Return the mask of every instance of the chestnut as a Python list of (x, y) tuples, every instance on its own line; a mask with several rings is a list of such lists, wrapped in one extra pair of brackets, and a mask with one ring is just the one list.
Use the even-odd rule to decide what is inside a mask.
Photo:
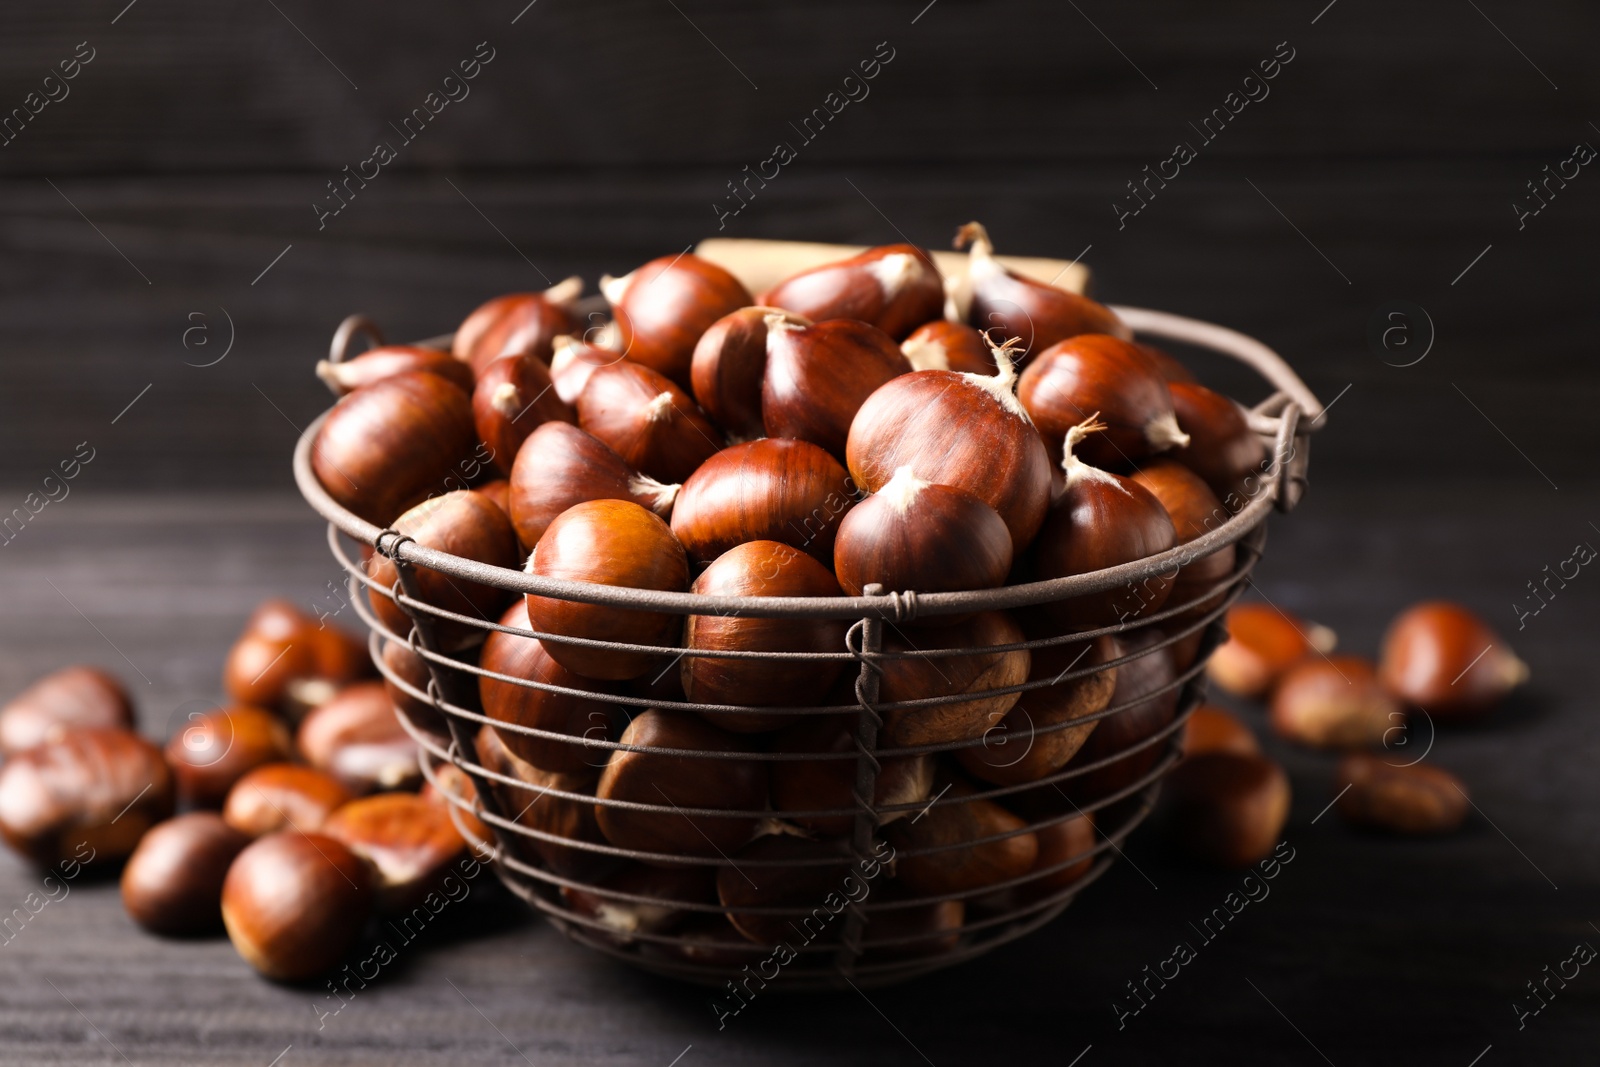
[(312, 446), (312, 468), (319, 482), (337, 503), (368, 522), (383, 526), (430, 495), (442, 491), (455, 476), (457, 464), (468, 457), (477, 442), (471, 403), (466, 391), (434, 374), (414, 370), (385, 378), (342, 397), (325, 417)]
[(1004, 337), (1020, 337), (1022, 354), (1036, 354), (1066, 338), (1089, 333), (1109, 334), (1128, 339), (1132, 333), (1110, 309), (1081, 295), (1032, 280), (1003, 267), (994, 257), (993, 248), (985, 228), (975, 221), (958, 230), (955, 248), (971, 247), (964, 272), (947, 278), (945, 318), (965, 322), (982, 329), (998, 328)]
[(475, 424), (480, 440), (489, 447), (494, 467), (504, 474), (509, 474), (513, 460), (522, 443), (537, 426), (552, 420), (576, 424), (576, 412), (555, 392), (549, 368), (535, 356), (525, 353), (499, 357), (482, 368), (472, 393)]
[(1135, 657), (1118, 666), (1115, 686), (1109, 706), (1119, 709), (1098, 722), (1097, 726), (1064, 770), (1077, 768), (1111, 759), (1106, 765), (1067, 779), (1060, 784), (1076, 803), (1085, 805), (1123, 791), (1150, 772), (1162, 760), (1169, 742), (1152, 740), (1174, 721), (1180, 697), (1176, 668), (1167, 649), (1151, 647), (1165, 638), (1159, 631), (1143, 630), (1119, 634), (1117, 658), (1127, 654)]
[[(969, 799), (975, 791), (964, 782), (955, 781), (943, 798), (917, 817), (898, 821), (885, 832), (898, 851), (897, 877), (909, 890), (928, 895), (965, 892), (1021, 877), (1034, 868), (1038, 855), (1038, 840), (1025, 821), (989, 799)], [(910, 854), (925, 849), (938, 849), (924, 854)]]
[[(621, 709), (604, 698), (617, 692), (616, 683), (589, 680), (568, 670), (553, 658), (549, 647), (535, 639), (495, 630), (486, 641), (478, 664), (483, 670), (531, 682), (589, 693), (588, 697), (517, 684), (486, 676), (478, 677), (480, 699), (485, 715), (498, 722), (571, 736), (611, 741), (614, 721), (621, 719)], [(502, 743), (520, 758), (546, 771), (568, 773), (599, 767), (607, 750), (520, 733), (509, 729), (495, 729)], [(530, 626), (525, 600), (510, 606), (500, 620), (500, 625), (527, 630)]]
[(881, 659), (880, 702), (886, 703), (969, 694), (974, 699), (919, 707), (885, 709), (881, 744), (887, 747), (907, 747), (979, 738), (999, 723), (1018, 702), (1020, 692), (986, 696), (986, 691), (1020, 685), (1028, 676), (1032, 658), (1027, 648), (972, 653), (964, 651), (1019, 644), (1026, 639), (1019, 624), (1007, 613), (988, 610), (955, 625), (926, 628), (897, 628), (884, 636), (884, 651), (900, 653), (928, 650), (959, 650), (946, 654), (912, 655)]
[(423, 904), (426, 897), (438, 891), (439, 883), (466, 851), (466, 843), (446, 810), (411, 793), (387, 793), (355, 800), (339, 808), (325, 822), (320, 832), (344, 845), (374, 868), (375, 909), (384, 914), (404, 914)]
[[(640, 589), (682, 592), (688, 589), (689, 571), (686, 553), (662, 518), (633, 502), (603, 499), (576, 504), (552, 521), (527, 563), (527, 573), (543, 578)], [(672, 647), (678, 644), (682, 624), (678, 615), (581, 603), (529, 594), (526, 598), (528, 615), (536, 631), (584, 639)], [(548, 654), (568, 670), (594, 679), (625, 680), (662, 667), (664, 659), (644, 653), (609, 650), (553, 641), (547, 643)]]
[(1214, 651), (1206, 666), (1210, 680), (1227, 692), (1250, 699), (1265, 698), (1290, 668), (1313, 653), (1330, 654), (1337, 645), (1337, 636), (1328, 628), (1301, 620), (1268, 603), (1240, 602), (1231, 606), (1226, 616), (1228, 639)]
[[(1052, 504), (1034, 549), (1034, 563), (1040, 578), (1049, 579), (1077, 575), (1143, 559), (1175, 547), (1177, 536), (1172, 520), (1160, 500), (1140, 483), (1095, 467), (1078, 457), (1079, 445), (1104, 426), (1092, 418), (1070, 429), (1064, 440), (1065, 486)], [(1128, 586), (1049, 603), (1048, 613), (1061, 624), (1076, 629), (1092, 629), (1159, 611), (1172, 592), (1171, 578), (1165, 573)]]
[(1096, 861), (1094, 851), (1096, 835), (1092, 815), (1073, 815), (1037, 828), (1033, 831), (1038, 841), (1038, 852), (1033, 871), (1036, 876), (1023, 886), (1024, 895), (1039, 898), (1051, 895), (1075, 883), (1090, 871)]
[[(717, 868), (715, 881), (717, 897), (735, 928), (753, 943), (771, 946), (804, 938), (823, 944), (838, 942), (845, 921), (838, 913), (846, 899), (864, 899), (867, 884), (851, 867), (851, 855), (842, 841), (814, 841), (786, 834), (759, 837), (734, 856), (734, 865)], [(793, 909), (793, 914), (773, 914), (758, 910), (775, 908)], [(741, 861), (757, 861), (740, 867)], [(761, 864), (785, 864), (781, 868)]]
[(602, 277), (601, 289), (613, 310), (619, 348), (628, 359), (651, 369), (685, 387), (689, 385), (691, 361), (697, 340), (720, 318), (753, 302), (749, 293), (734, 276), (722, 268), (691, 253), (654, 259), (621, 278)]
[(1501, 702), (1511, 690), (1528, 679), (1529, 669), (1491, 629), (1463, 605), (1436, 600), (1409, 608), (1394, 620), (1384, 638), (1380, 663), (1380, 678), (1387, 689), (1398, 698), (1443, 719), (1465, 719), (1482, 715)]
[(1236, 512), (1258, 491), (1268, 465), (1268, 448), (1260, 436), (1250, 429), (1245, 411), (1234, 401), (1197, 384), (1168, 381), (1168, 389), (1178, 426), (1189, 437), (1189, 443), (1171, 450), (1171, 458), (1191, 469), (1203, 479), (1230, 512)]
[(896, 340), (905, 338), (915, 327), (941, 316), (944, 302), (943, 279), (927, 253), (911, 244), (895, 244), (868, 249), (847, 259), (811, 267), (778, 283), (760, 297), (758, 303), (787, 310), (815, 321), (849, 319), (869, 323)]
[[(810, 705), (827, 693), (843, 669), (843, 660), (781, 660), (684, 655), (679, 672), (686, 697), (692, 703), (773, 707)], [(751, 541), (723, 554), (693, 582), (692, 593), (718, 597), (824, 597), (841, 595), (833, 573), (809, 555), (776, 541)], [(798, 618), (769, 618), (695, 614), (685, 618), (684, 645), (692, 653), (724, 651), (809, 653), (844, 652), (847, 621)], [(731, 712), (701, 712), (713, 724), (734, 732), (756, 732), (774, 729), (794, 720), (790, 715)]]
[(440, 808), (453, 820), (474, 852), (481, 854), (493, 847), (494, 838), (491, 829), (477, 816), (478, 792), (468, 773), (454, 763), (443, 762), (434, 767), (434, 777), (425, 783), (419, 795), (423, 800)]
[[(516, 532), (506, 514), (487, 497), (473, 490), (456, 490), (426, 500), (395, 519), (393, 528), (422, 546), (495, 567), (516, 569), (521, 554)], [(487, 621), (498, 616), (508, 595), (494, 586), (450, 576), (427, 567), (413, 566), (418, 599), (442, 610)], [(367, 592), (374, 613), (391, 635), (407, 637), (413, 624), (410, 614), (387, 593), (395, 588), (400, 574), (394, 559), (375, 554), (366, 566), (373, 585)], [(459, 650), (482, 642), (484, 629), (435, 616), (431, 620), (437, 641), (447, 650)]]
[[(1187, 366), (1162, 349), (1147, 343), (1135, 341), (1134, 345), (1148, 357), (1169, 384), (1195, 384), (1197, 380)], [(1177, 407), (1177, 398), (1173, 397), (1175, 408)], [(1116, 331), (1098, 331), (1114, 333)]]
[(404, 372), (419, 371), (436, 374), (451, 382), (464, 391), (472, 391), (474, 381), (472, 368), (449, 353), (427, 347), (408, 345), (389, 345), (375, 348), (342, 362), (320, 361), (314, 371), (336, 396), (341, 396), (382, 379)]
[(1470, 801), (1465, 787), (1456, 776), (1440, 768), (1425, 764), (1393, 765), (1372, 754), (1354, 753), (1342, 759), (1335, 774), (1336, 806), (1346, 820), (1359, 827), (1402, 835), (1416, 836), (1447, 833), (1458, 829), (1467, 817)]
[(622, 353), (570, 336), (555, 337), (549, 370), (555, 393), (564, 404), (574, 407), (595, 368), (611, 365), (625, 359)]
[(353, 794), (362, 795), (373, 791), (414, 787), (420, 777), (417, 744), (402, 727), (382, 683), (368, 682), (346, 687), (337, 697), (311, 712), (299, 727), (296, 739), (300, 752), (312, 766), (331, 775)]
[(332, 969), (357, 943), (372, 912), (374, 892), (369, 867), (342, 843), (323, 835), (281, 831), (256, 840), (241, 851), (227, 872), (222, 891), (222, 917), (233, 946), (250, 965), (270, 979), (287, 982), (306, 981)]
[(1186, 721), (1183, 739), (1183, 756), (1187, 758), (1209, 752), (1225, 752), (1243, 755), (1260, 753), (1260, 745), (1253, 731), (1235, 715), (1221, 707), (1207, 704), (1196, 708)]
[[(631, 863), (589, 887), (562, 886), (562, 899), (573, 911), (596, 922), (618, 944), (632, 943), (638, 934), (657, 934), (671, 932), (699, 913), (683, 909), (682, 904), (717, 904), (717, 875), (706, 866), (673, 865), (656, 867), (638, 863)], [(642, 896), (650, 901), (626, 899)]]
[(734, 928), (725, 916), (700, 914), (690, 917), (672, 939), (667, 941), (647, 941), (640, 944), (639, 951), (642, 956), (678, 963), (689, 963), (701, 968), (708, 966), (723, 968), (732, 976), (744, 966), (754, 967), (770, 956), (771, 950), (754, 945)]
[(693, 395), (707, 414), (733, 438), (746, 441), (762, 437), (765, 431), (761, 408), (762, 383), (765, 373), (769, 315), (777, 315), (784, 321), (801, 326), (811, 325), (810, 320), (772, 307), (753, 306), (736, 310), (718, 320), (701, 336), (694, 349), (690, 376)]
[(1172, 834), (1179, 847), (1195, 859), (1222, 867), (1245, 868), (1270, 855), (1287, 819), (1290, 805), (1290, 781), (1280, 766), (1261, 755), (1214, 751), (1188, 757), (1167, 776), (1164, 793)]
[(262, 602), (246, 622), (243, 632), (228, 654), (223, 673), (223, 686), (233, 702), (275, 710), (297, 719), (308, 709), (329, 699), (338, 688), (370, 674), (371, 666), (364, 641), (277, 598)]
[(1017, 394), (1052, 451), (1059, 449), (1067, 431), (1094, 415), (1107, 426), (1102, 434), (1083, 443), (1079, 456), (1097, 468), (1125, 468), (1166, 450), (1187, 445), (1190, 438), (1178, 427), (1166, 381), (1144, 353), (1130, 343), (1104, 334), (1084, 334), (1058, 343), (1036, 355), (1018, 381)]
[(980, 498), (963, 489), (937, 485), (917, 477), (910, 465), (899, 468), (887, 483), (848, 512), (840, 522), (835, 549), (835, 564), (840, 586), (851, 595), (860, 596), (867, 585), (877, 583), (889, 591), (937, 592), (995, 588), (1005, 583), (1013, 559), (1011, 533), (997, 512)]
[(132, 704), (121, 683), (104, 671), (88, 666), (69, 666), (39, 678), (0, 709), (0, 756), (10, 756), (35, 746), (57, 740), (67, 731), (83, 727), (133, 728), (135, 724)]
[(452, 345), (453, 354), (478, 372), (491, 361), (505, 355), (529, 354), (547, 363), (551, 358), (553, 341), (557, 336), (575, 333), (580, 324), (572, 310), (573, 303), (582, 294), (583, 282), (579, 277), (570, 277), (543, 292), (527, 292), (507, 294), (494, 298), (480, 306), (467, 316), (456, 330)]
[(1306, 658), (1286, 673), (1277, 686), (1270, 705), (1270, 720), (1275, 732), (1286, 739), (1311, 747), (1330, 748), (1376, 747), (1384, 743), (1390, 731), (1404, 728), (1406, 717), (1401, 705), (1382, 685), (1370, 660), (1353, 656)]
[[(776, 815), (820, 836), (841, 837), (850, 833), (855, 821), (854, 815), (810, 816), (791, 814), (795, 812), (854, 809), (857, 758), (820, 760), (787, 760), (771, 762), (771, 798)], [(777, 733), (770, 746), (775, 753), (856, 755), (857, 715), (850, 714), (806, 717)], [(895, 758), (882, 754), (872, 801), (876, 808), (924, 802), (933, 785), (934, 764), (932, 755)], [(899, 811), (882, 814), (882, 823), (890, 823), (916, 812)]]
[[(1110, 704), (1116, 683), (1117, 668), (1111, 667), (1082, 676), (1058, 681), (1053, 685), (1023, 693), (1010, 711), (983, 734), (983, 745), (959, 749), (954, 753), (961, 765), (974, 777), (1002, 786), (1041, 779), (1063, 768), (1090, 736), (1099, 722), (1053, 729), (1070, 721), (1102, 711)], [(1117, 656), (1117, 644), (1107, 636), (1089, 644), (1075, 643), (1033, 649), (1028, 682), (1062, 679), (1065, 674), (1101, 666)]]
[(450, 732), (445, 715), (430, 702), (416, 697), (401, 688), (396, 679), (425, 694), (429, 692), (432, 675), (427, 661), (403, 641), (386, 641), (381, 655), (384, 671), (384, 689), (397, 714), (403, 714), (412, 726), (440, 738), (449, 738)]
[[(592, 800), (598, 772), (591, 768), (579, 773), (566, 774), (543, 771), (512, 754), (494, 728), (485, 726), (478, 733), (475, 746), (480, 765), (490, 773), (511, 779), (515, 784), (489, 778), (489, 786), (506, 818), (522, 828), (583, 844), (604, 844)], [(496, 828), (516, 852), (539, 858), (552, 871), (566, 878), (589, 879), (601, 876), (615, 862), (604, 854), (526, 834)], [(549, 791), (588, 795), (588, 802), (569, 799)]]
[(509, 482), (509, 512), (522, 544), (531, 550), (558, 515), (577, 504), (596, 499), (630, 500), (664, 517), (671, 514), (680, 486), (663, 484), (639, 474), (604, 443), (579, 428), (558, 422), (546, 422), (532, 433), (518, 452)]
[[(911, 899), (916, 894), (893, 882), (887, 882), (874, 889), (868, 904), (868, 923), (862, 936), (864, 960), (868, 963), (942, 955), (954, 951), (958, 946), (966, 912), (966, 901), (958, 899), (891, 908), (887, 905)], [(871, 910), (876, 903), (886, 906), (882, 910)]]
[[(658, 748), (737, 754), (754, 751), (745, 738), (719, 729), (691, 714), (651, 708), (633, 720), (619, 741), (636, 750), (614, 750), (596, 788), (596, 818), (610, 843), (628, 849), (692, 856), (715, 856), (736, 850), (754, 835), (767, 803), (768, 781), (767, 763), (748, 759), (654, 754), (647, 750)], [(727, 816), (689, 815), (677, 811), (653, 812), (610, 806), (605, 801), (623, 801), (682, 809), (715, 809), (728, 812)]]
[(762, 390), (762, 417), (767, 436), (811, 441), (836, 457), (843, 457), (853, 419), (869, 396), (887, 382), (913, 369), (890, 337), (867, 323), (842, 319), (800, 326), (779, 314), (768, 315), (766, 361)]
[(221, 901), (224, 878), (234, 859), (251, 841), (212, 812), (191, 812), (158, 824), (143, 837), (122, 872), (120, 887), (123, 904), (130, 917), (144, 929), (167, 936), (189, 936), (214, 932), (222, 928)]
[(287, 760), (291, 754), (290, 734), (283, 722), (268, 711), (245, 704), (191, 714), (189, 722), (170, 737), (164, 753), (175, 774), (180, 798), (189, 806), (213, 809), (220, 808), (234, 784), (248, 772), (262, 765)]
[(915, 370), (942, 370), (978, 374), (995, 374), (998, 368), (985, 335), (977, 329), (964, 323), (940, 319), (925, 323), (910, 334), (902, 343), (901, 350)]
[(130, 731), (108, 727), (82, 727), (66, 732), (58, 741), (32, 747), (9, 757), (0, 770), (0, 835), (13, 849), (40, 867), (51, 867), (71, 857), (82, 863), (113, 863), (128, 856), (149, 828), (173, 814), (175, 796), (173, 777), (157, 747)]
[(806, 552), (825, 565), (832, 564), (835, 540), (841, 519), (856, 503), (857, 492), (843, 466), (827, 451), (812, 442), (785, 438), (767, 438), (727, 447), (710, 458), (683, 483), (672, 510), (671, 527), (695, 563), (708, 563), (738, 545), (757, 540), (782, 542)]
[[(1202, 478), (1175, 460), (1162, 459), (1145, 464), (1129, 480), (1142, 486), (1159, 500), (1171, 519), (1179, 544), (1186, 544), (1221, 525), (1228, 514)], [(1172, 579), (1168, 602), (1185, 603), (1204, 597), (1190, 609), (1179, 614), (1174, 621), (1198, 618), (1219, 605), (1227, 595), (1226, 587), (1209, 596), (1204, 594), (1232, 574), (1236, 561), (1236, 546), (1226, 545), (1202, 557), (1183, 564)]]
[(352, 799), (350, 791), (330, 775), (314, 768), (290, 763), (271, 763), (256, 768), (239, 779), (229, 792), (223, 807), (222, 818), (229, 827), (252, 838), (286, 828), (306, 832), (318, 831), (332, 813)]
[(1051, 493), (1050, 459), (1041, 438), (1013, 391), (1017, 381), (1008, 347), (992, 348), (999, 370), (994, 376), (934, 370), (916, 371), (896, 378), (868, 396), (850, 424), (846, 458), (852, 477), (861, 489), (876, 493), (905, 465), (924, 481), (966, 490), (992, 507), (1004, 520), (1011, 535), (1014, 555), (1024, 549), (1039, 530), (1049, 505)]
[(701, 412), (691, 397), (672, 381), (648, 367), (625, 361), (594, 369), (576, 403), (580, 427), (613, 449), (626, 463), (652, 478), (671, 483), (681, 483), (725, 444), (720, 432)]

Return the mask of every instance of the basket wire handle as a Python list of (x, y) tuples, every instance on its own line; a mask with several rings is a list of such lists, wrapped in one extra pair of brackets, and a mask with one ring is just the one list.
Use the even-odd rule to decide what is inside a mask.
[(361, 314), (353, 314), (345, 318), (337, 328), (330, 345), (328, 362), (338, 364), (348, 358), (351, 343), (357, 335), (364, 335), (369, 342), (368, 348), (383, 346), (385, 342), (381, 328), (369, 317)]
[[(479, 807), (496, 817), (510, 821), (490, 783), (478, 773), (474, 761), (459, 758), (461, 754), (476, 751), (467, 723), (457, 716), (446, 712), (441, 701), (459, 707), (469, 706), (473, 696), (463, 688), (467, 684), (459, 671), (447, 670), (433, 660), (424, 658), (430, 677), (427, 692), (429, 702), (445, 720), (450, 731), (455, 762), (468, 776), (474, 787)], [(422, 596), (413, 565), (399, 557), (399, 548), (414, 539), (391, 528), (386, 528), (375, 539), (375, 550), (393, 562), (398, 576), (397, 584), (407, 600), (420, 601)], [(437, 636), (434, 617), (412, 608), (397, 596), (395, 602), (413, 622), (409, 642), (413, 650), (419, 646), (442, 657), (445, 652)], [(502, 835), (506, 832), (491, 822), (497, 852), (504, 852), (510, 847)], [(504, 881), (508, 875), (497, 864), (496, 871)], [(419, 751), (419, 759), (426, 758)]]
[[(850, 846), (857, 870), (864, 871), (869, 863), (875, 862), (873, 845), (881, 821), (875, 809), (876, 784), (881, 765), (876, 755), (882, 718), (873, 705), (878, 701), (882, 668), (876, 660), (882, 644), (882, 620), (877, 615), (867, 615), (853, 624), (846, 637), (847, 648), (861, 661), (855, 688), (860, 711), (857, 720), (855, 741), (858, 757), (852, 793), (856, 808)], [(868, 921), (859, 901), (848, 899), (840, 949), (834, 958), (837, 970), (848, 978), (863, 950), (862, 935)], [(864, 595), (871, 597), (883, 596), (885, 591), (880, 584), (872, 583), (863, 588)]]

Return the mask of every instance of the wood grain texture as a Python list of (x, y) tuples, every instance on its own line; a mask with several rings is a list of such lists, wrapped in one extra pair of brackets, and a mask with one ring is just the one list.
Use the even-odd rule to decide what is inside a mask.
[[(1370, 652), (1400, 605), (1446, 591), (1486, 614), (1531, 665), (1534, 683), (1481, 727), (1440, 733), (1429, 758), (1464, 778), (1479, 809), (1456, 837), (1411, 843), (1361, 836), (1321, 809), (1332, 799), (1333, 757), (1264, 744), (1291, 772), (1295, 803), (1285, 835), (1297, 857), (1209, 944), (1190, 929), (1240, 886), (1240, 876), (1201, 871), (1174, 860), (1153, 828), (1139, 832), (1107, 878), (1042, 933), (961, 968), (894, 989), (799, 997), (763, 996), (720, 1032), (705, 993), (634, 973), (566, 942), (485, 882), (319, 1029), (317, 990), (275, 986), (257, 979), (224, 941), (168, 942), (140, 933), (122, 913), (114, 883), (74, 883), (0, 947), (0, 1062), (178, 1064), (324, 1064), (596, 1063), (665, 1066), (692, 1044), (682, 1063), (865, 1064), (991, 1062), (997, 1047), (1019, 1062), (1069, 1062), (1091, 1043), (1083, 1063), (1316, 1062), (1316, 1055), (1273, 1006), (1336, 1064), (1374, 1058), (1465, 1064), (1492, 1042), (1499, 1062), (1559, 1062), (1600, 1039), (1600, 986), (1584, 973), (1518, 1032), (1511, 1002), (1594, 933), (1600, 798), (1582, 754), (1596, 743), (1588, 699), (1600, 682), (1591, 647), (1600, 601), (1578, 582), (1517, 634), (1507, 604), (1539, 568), (1582, 536), (1583, 520), (1549, 488), (1505, 489), (1491, 512), (1451, 492), (1315, 489), (1297, 514), (1276, 521), (1258, 589), (1276, 604), (1338, 628), (1344, 649)], [(78, 659), (101, 663), (133, 682), (145, 732), (158, 737), (185, 701), (215, 696), (222, 653), (255, 601), (271, 592), (319, 605), (331, 567), (319, 525), (293, 497), (198, 496), (71, 498), (4, 551), (9, 610), (0, 619), (0, 689), (11, 693), (40, 671)], [(1120, 1031), (1111, 1003), (1182, 940), (1199, 954)], [(42, 883), (9, 856), (0, 861), (0, 913), (19, 906)], [(114, 641), (152, 682), (147, 687), (110, 645)], [(1244, 708), (1248, 722), (1265, 734), (1261, 709)]]

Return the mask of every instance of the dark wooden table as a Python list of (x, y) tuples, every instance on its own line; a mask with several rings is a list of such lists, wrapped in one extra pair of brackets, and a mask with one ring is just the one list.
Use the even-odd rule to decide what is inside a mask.
[[(224, 940), (173, 943), (144, 935), (123, 915), (114, 883), (71, 882), (0, 947), (0, 1063), (453, 1064), (684, 1064), (1082, 1063), (1485, 1064), (1568, 1062), (1600, 1040), (1600, 976), (1583, 971), (1519, 1029), (1515, 1006), (1535, 1007), (1524, 984), (1558, 968), (1579, 943), (1600, 944), (1600, 790), (1594, 774), (1600, 597), (1586, 572), (1517, 634), (1510, 606), (1544, 564), (1566, 558), (1576, 541), (1600, 542), (1581, 501), (1529, 479), (1481, 485), (1473, 492), (1314, 487), (1301, 511), (1274, 520), (1259, 594), (1337, 627), (1346, 648), (1371, 653), (1390, 615), (1412, 600), (1447, 593), (1486, 613), (1532, 666), (1533, 683), (1483, 727), (1439, 733), (1430, 758), (1467, 781), (1477, 809), (1460, 835), (1421, 843), (1354, 834), (1330, 811), (1332, 759), (1267, 743), (1291, 771), (1296, 798), (1285, 835), (1295, 859), (1210, 942), (1193, 928), (1242, 885), (1242, 876), (1199, 870), (1174, 860), (1153, 831), (1135, 835), (1126, 859), (1044, 932), (958, 969), (892, 989), (805, 996), (764, 995), (720, 1032), (705, 992), (635, 973), (567, 942), (486, 881), (336, 1014), (316, 989), (276, 987), (257, 978)], [(219, 661), (246, 611), (267, 594), (317, 600), (336, 575), (318, 523), (297, 499), (276, 495), (87, 496), (67, 501), (7, 548), (0, 687), (12, 691), (41, 670), (81, 658), (105, 664), (133, 684), (146, 732), (162, 736), (188, 702), (215, 694)], [(1121, 1028), (1114, 1001), (1132, 1007), (1125, 985), (1170, 956), (1185, 941), (1198, 956)], [(0, 909), (11, 910), (46, 886), (10, 858), (0, 861)]]

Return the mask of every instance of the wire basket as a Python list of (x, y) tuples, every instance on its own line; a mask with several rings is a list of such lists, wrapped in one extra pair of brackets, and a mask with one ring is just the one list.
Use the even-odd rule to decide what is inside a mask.
[[(1264, 548), (1267, 513), (1293, 509), (1306, 485), (1309, 434), (1322, 420), (1323, 406), (1279, 356), (1257, 340), (1218, 326), (1153, 310), (1115, 307), (1136, 334), (1202, 346), (1250, 365), (1276, 390), (1247, 416), (1272, 451), (1258, 489), (1231, 517), (1192, 541), (1140, 561), (1082, 575), (973, 592), (884, 594), (874, 585), (861, 597), (725, 598), (554, 581), (445, 554), (362, 520), (333, 501), (311, 471), (312, 443), (324, 418), (307, 427), (294, 452), (295, 477), (305, 498), (329, 523), (329, 547), (348, 574), (352, 601), (369, 627), (373, 659), (397, 690), (435, 710), (437, 722), (424, 722), (396, 707), (402, 723), (421, 748), (426, 779), (440, 786), (440, 768), (453, 763), (472, 781), (475, 797), (443, 787), (459, 829), (492, 858), (501, 881), (571, 939), (650, 971), (750, 995), (752, 985), (795, 989), (890, 984), (971, 958), (1044, 926), (1105, 871), (1155, 802), (1161, 779), (1177, 761), (1184, 723), (1203, 697), (1205, 660), (1225, 635), (1221, 618), (1243, 589)], [(843, 662), (853, 666), (854, 700), (780, 710), (790, 716), (855, 715), (853, 746), (843, 752), (644, 750), (605, 737), (577, 737), (489, 719), (478, 706), (482, 677), (582, 698), (595, 694), (484, 671), (471, 655), (443, 652), (434, 632), (440, 622), (616, 651), (661, 653), (661, 649), (544, 634), (444, 611), (418, 599), (415, 566), (521, 594), (675, 614), (848, 620), (844, 647), (835, 652), (678, 652), (682, 655)], [(1161, 705), (1171, 712), (1123, 745), (1026, 783), (934, 792), (915, 803), (877, 803), (875, 788), (885, 761), (993, 744), (989, 737), (889, 749), (879, 745), (884, 713), (972, 701), (971, 692), (890, 702), (879, 700), (880, 675), (892, 660), (1046, 650), (1110, 634), (1123, 644), (1111, 661), (984, 692), (984, 696), (1020, 695), (1161, 655), (1177, 662), (1163, 683), (1086, 715), (1039, 728), (1027, 740)], [(661, 804), (594, 797), (593, 792), (532, 783), (485, 764), (476, 737), (490, 724), (497, 730), (586, 748), (593, 767), (622, 750), (703, 762), (736, 758), (772, 768), (782, 761), (843, 761), (854, 771), (850, 804), (838, 807), (764, 812), (767, 830), (789, 830), (792, 817), (847, 820), (851, 832), (832, 846), (694, 856), (619, 847), (599, 836), (565, 837), (522, 818), (534, 805), (559, 805), (569, 815), (594, 807), (691, 820), (750, 819), (751, 812)], [(884, 648), (884, 636), (917, 620), (1033, 608), (1154, 578), (1232, 545), (1237, 547), (1233, 571), (1181, 603), (1101, 629), (975, 648)], [(1063, 834), (1073, 822), (1081, 847), (1016, 876), (976, 888), (921, 893), (901, 887), (893, 874), (909, 861), (948, 852), (953, 859), (1021, 835)], [(1029, 813), (999, 833), (907, 848), (888, 843), (910, 821), (949, 815), (939, 809), (982, 801)], [(681, 874), (689, 870), (776, 888), (732, 910), (717, 899), (615, 877), (618, 863), (642, 874), (640, 863)], [(632, 714), (663, 707), (727, 715), (772, 713), (771, 707), (707, 705), (637, 693), (603, 698)], [(380, 652), (387, 641), (404, 643), (428, 665), (429, 680), (419, 685), (388, 666)], [(371, 322), (354, 315), (338, 328), (330, 358), (337, 363), (361, 334), (382, 343)], [(391, 632), (368, 607), (367, 595), (392, 598), (414, 623), (410, 633)], [(390, 588), (371, 581), (363, 564), (374, 552), (395, 561), (399, 578)], [(757, 940), (730, 935), (729, 912), (748, 929), (785, 931)], [(448, 348), (449, 337), (422, 342)]]

